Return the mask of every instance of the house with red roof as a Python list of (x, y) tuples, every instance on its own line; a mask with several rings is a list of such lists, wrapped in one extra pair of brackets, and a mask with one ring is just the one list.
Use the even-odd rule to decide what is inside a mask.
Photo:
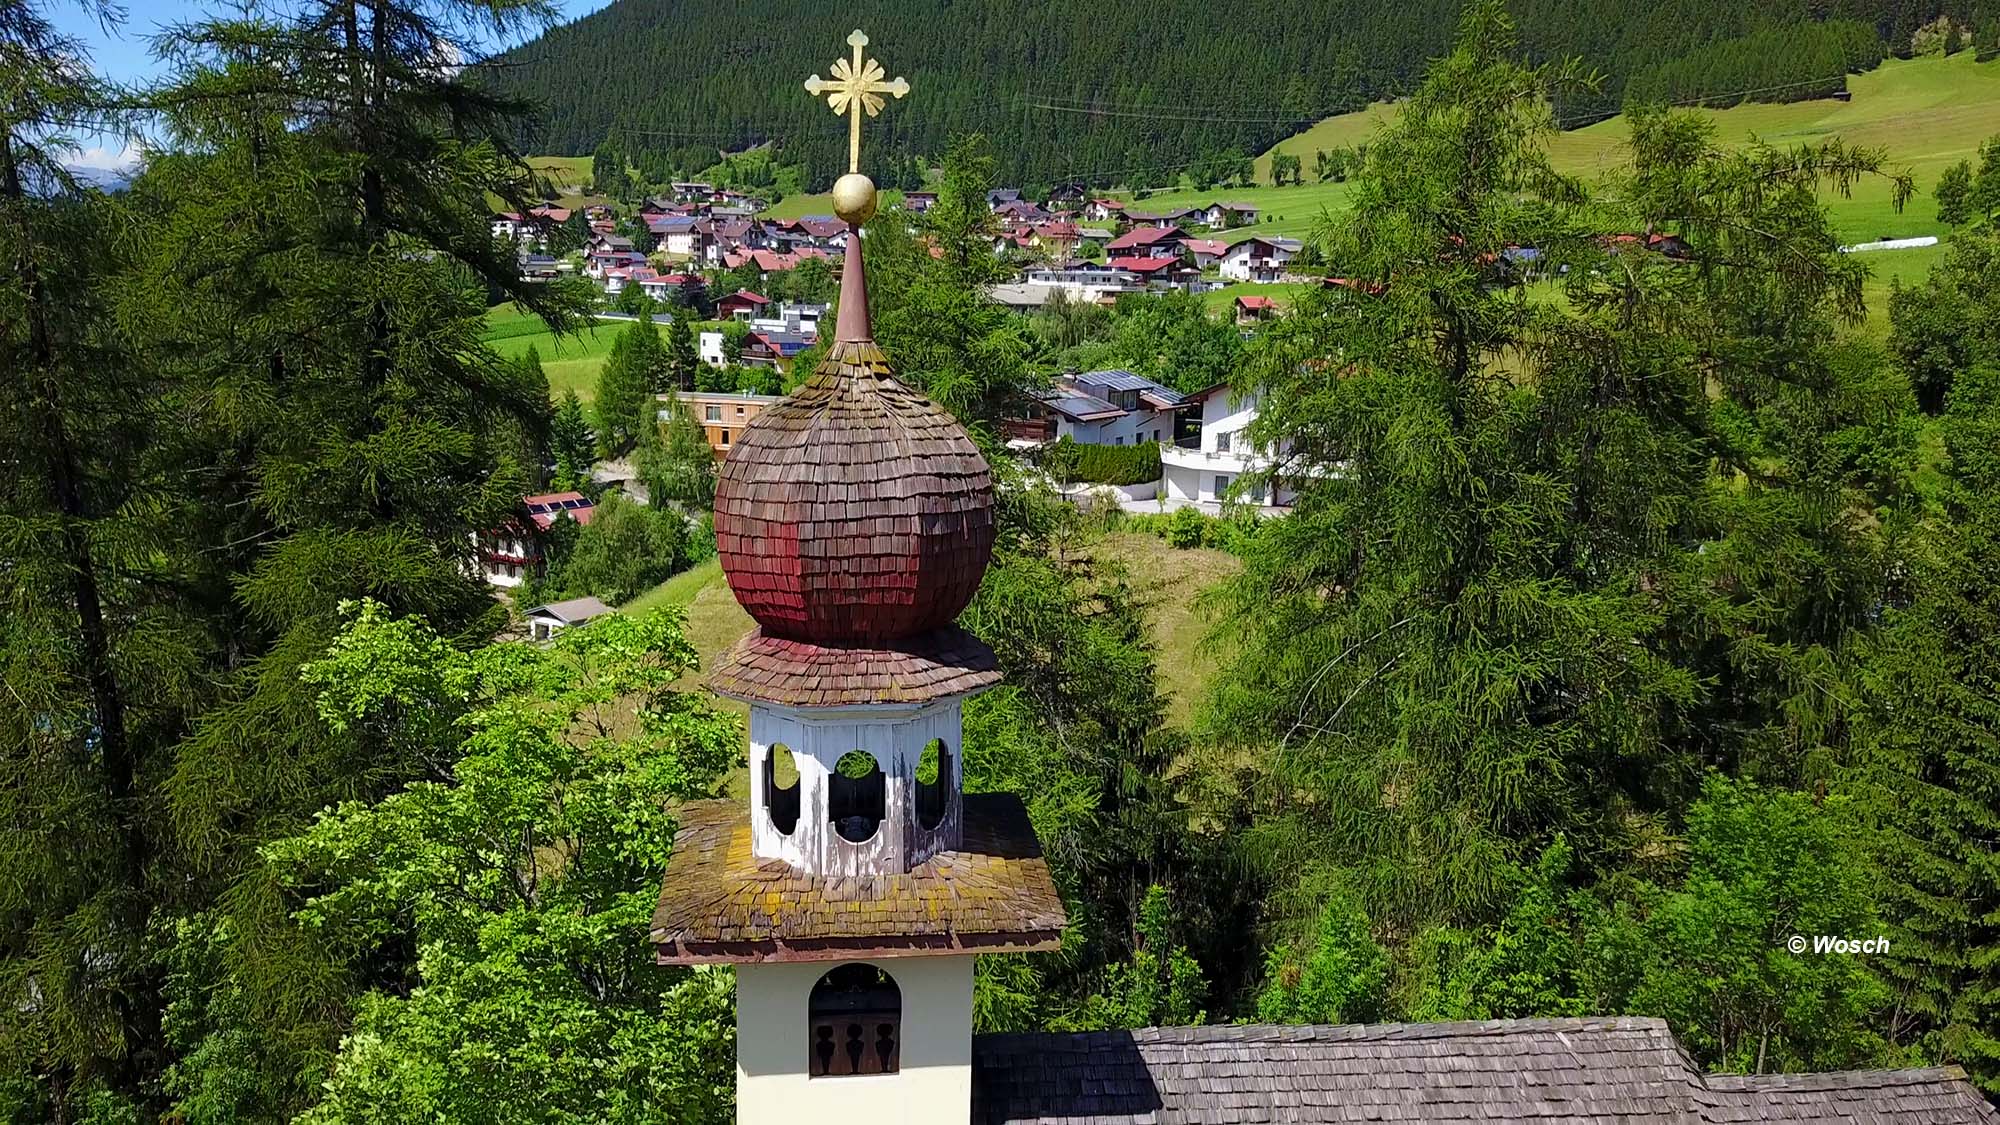
[(1182, 244), (1182, 250), (1191, 256), (1197, 268), (1205, 269), (1218, 263), (1227, 251), (1229, 243), (1220, 239), (1185, 239)]
[(1236, 297), (1233, 303), (1235, 323), (1240, 326), (1251, 325), (1276, 315), (1278, 311), (1277, 303), (1274, 298), (1252, 295)]
[(580, 526), (589, 524), (594, 512), (594, 504), (580, 492), (568, 491), (533, 495), (523, 497), (520, 510), (500, 527), (474, 536), (481, 576), (491, 585), (507, 588), (518, 586), (528, 575), (538, 572), (543, 565), (547, 539), (558, 519), (568, 519)]
[(1161, 291), (1188, 286), (1198, 279), (1198, 272), (1178, 257), (1122, 257), (1109, 259), (1107, 266), (1128, 273), (1148, 288)]
[(740, 289), (721, 298), (716, 302), (715, 311), (716, 320), (748, 320), (760, 314), (770, 303), (769, 298), (745, 289)]
[(1181, 251), (1181, 244), (1187, 236), (1177, 227), (1169, 225), (1164, 227), (1136, 226), (1108, 242), (1105, 250), (1111, 258), (1130, 257), (1177, 257)]
[(1112, 222), (1123, 218), (1126, 206), (1123, 201), (1113, 199), (1095, 198), (1088, 201), (1083, 208), (1083, 217), (1094, 222)]

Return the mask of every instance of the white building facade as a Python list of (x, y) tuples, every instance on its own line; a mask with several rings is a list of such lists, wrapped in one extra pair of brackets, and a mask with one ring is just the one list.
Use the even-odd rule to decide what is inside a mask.
[(1254, 394), (1239, 394), (1223, 384), (1189, 396), (1191, 401), (1199, 401), (1202, 413), (1199, 446), (1190, 448), (1167, 443), (1162, 445), (1162, 496), (1168, 500), (1210, 505), (1232, 500), (1263, 507), (1289, 507), (1297, 492), (1243, 479), (1269, 468), (1271, 460), (1249, 442), (1244, 430), (1257, 416), (1258, 397)]

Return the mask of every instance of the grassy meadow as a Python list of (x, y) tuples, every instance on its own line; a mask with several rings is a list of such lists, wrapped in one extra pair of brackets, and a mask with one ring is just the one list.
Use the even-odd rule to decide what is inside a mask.
[(573, 334), (560, 336), (550, 332), (539, 318), (504, 304), (488, 310), (484, 339), (500, 356), (511, 358), (523, 355), (531, 346), (537, 351), (550, 384), (552, 396), (559, 399), (566, 390), (573, 390), (586, 402), (593, 397), (597, 375), (624, 323), (610, 320)]

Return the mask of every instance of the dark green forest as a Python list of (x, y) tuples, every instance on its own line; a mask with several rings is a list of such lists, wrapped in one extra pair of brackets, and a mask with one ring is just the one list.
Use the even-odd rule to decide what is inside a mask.
[[(620, 0), (494, 60), (490, 81), (539, 105), (538, 121), (516, 136), (529, 152), (589, 154), (605, 143), (656, 182), (703, 171), (721, 151), (774, 142), (815, 191), (845, 170), (844, 126), (798, 86), (844, 53), (847, 31), (864, 26), (884, 64), (926, 93), (888, 116), (870, 143), (863, 168), (883, 184), (911, 187), (910, 161), (939, 157), (954, 134), (979, 131), (993, 139), (1001, 182), (1033, 186), (1075, 179), (1095, 185), (1127, 184), (1227, 152), (1253, 155), (1316, 119), (1410, 92), (1427, 62), (1447, 49), (1458, 6), (1450, 0), (1389, 4), (1347, 0), (1312, 5), (1263, 0), (1221, 5), (1194, 0), (1078, 6), (1046, 0), (864, 0), (837, 9), (802, 3), (739, 4), (725, 0)], [(1523, 46), (1537, 60), (1582, 59), (1601, 81), (1554, 90), (1562, 118), (1582, 122), (1617, 110), (1627, 82), (1721, 41), (1823, 19), (1858, 20), (1883, 44), (1907, 44), (1918, 25), (1955, 4), (1941, 0), (1764, 0), (1722, 5), (1692, 0), (1526, 0), (1515, 7)], [(1717, 69), (1710, 55), (1647, 80), (1657, 89), (1682, 92), (1689, 75), (1719, 83), (1694, 92), (1708, 94), (1837, 77), (1873, 60), (1841, 39), (1838, 51), (1758, 51), (1754, 65)], [(1832, 66), (1830, 73), (1800, 74), (1805, 63)]]

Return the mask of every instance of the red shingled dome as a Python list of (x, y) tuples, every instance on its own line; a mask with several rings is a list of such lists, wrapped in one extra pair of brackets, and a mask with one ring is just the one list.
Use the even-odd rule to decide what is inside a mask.
[(720, 560), (736, 598), (768, 635), (818, 644), (879, 645), (948, 626), (974, 595), (989, 560), (995, 532), (990, 467), (953, 417), (896, 379), (873, 341), (847, 339), (835, 344), (807, 384), (781, 403), (763, 411), (741, 434), (722, 464), (715, 499), (715, 527)]

